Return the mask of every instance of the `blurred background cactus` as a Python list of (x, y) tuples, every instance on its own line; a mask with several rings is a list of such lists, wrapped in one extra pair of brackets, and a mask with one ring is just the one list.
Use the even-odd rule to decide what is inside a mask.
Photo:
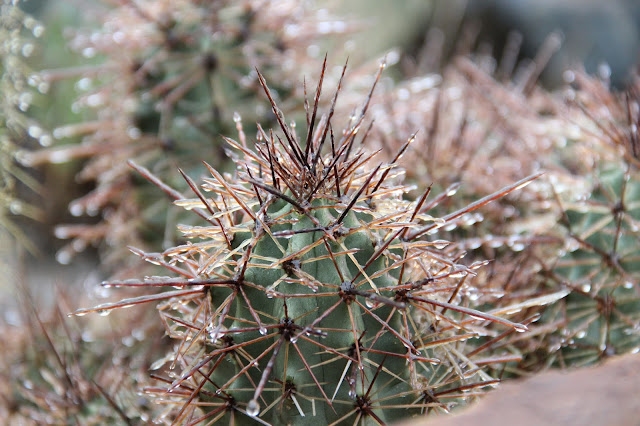
[(42, 81), (53, 85), (62, 80), (72, 79), (79, 96), (69, 106), (75, 115), (72, 123), (58, 123), (50, 135), (62, 145), (22, 155), (23, 164), (34, 166), (45, 163), (62, 163), (75, 159), (86, 159), (76, 181), (96, 185), (91, 191), (69, 204), (71, 216), (99, 216), (97, 223), (61, 225), (55, 229), (57, 237), (73, 240), (58, 252), (58, 260), (67, 264), (74, 254), (88, 245), (100, 245), (104, 266), (119, 264), (121, 248), (129, 244), (141, 246), (150, 241), (164, 241), (165, 245), (173, 244), (176, 211), (147, 191), (144, 182), (131, 175), (125, 161), (133, 159), (180, 186), (172, 177), (178, 165), (194, 173), (201, 171), (198, 159), (207, 158), (217, 165), (223, 164), (224, 155), (218, 137), (233, 130), (238, 116), (269, 123), (268, 106), (254, 94), (258, 88), (256, 69), (274, 77), (274, 93), (286, 108), (287, 98), (299, 99), (301, 93), (292, 83), (302, 73), (310, 71), (310, 59), (330, 47), (327, 36), (349, 32), (348, 22), (331, 18), (326, 10), (317, 11), (306, 2), (220, 1), (203, 3), (194, 1), (162, 2), (152, 1), (117, 4), (86, 2), (81, 5), (86, 14), (98, 18), (91, 26), (69, 32), (69, 47), (85, 60), (74, 67), (41, 71), (38, 76)]
[(0, 103), (0, 235), (9, 234), (24, 247), (28, 247), (31, 251), (35, 251), (35, 246), (31, 244), (24, 232), (13, 220), (17, 215), (33, 219), (42, 219), (42, 212), (26, 199), (28, 195), (25, 191), (38, 192), (39, 185), (32, 175), (21, 168), (16, 160), (16, 154), (20, 148), (30, 147), (29, 139), (33, 138), (45, 146), (52, 141), (42, 137), (42, 128), (27, 114), (38, 92), (46, 92), (46, 86), (38, 87), (30, 77), (32, 73), (27, 60), (37, 51), (36, 40), (44, 33), (44, 28), (39, 22), (23, 13), (16, 7), (5, 1), (0, 6), (0, 89), (2, 96)]
[[(2, 2), (0, 137), (0, 261), (9, 278), (3, 287), (1, 335), (9, 350), (3, 362), (3, 417), (57, 424), (71, 418), (80, 423), (194, 422), (236, 418), (251, 422), (300, 422), (311, 412), (339, 422), (379, 423), (414, 414), (451, 411), (504, 379), (554, 367), (578, 367), (624, 353), (637, 353), (640, 346), (638, 284), (639, 89), (636, 73), (628, 71), (637, 61), (639, 8), (630, 1), (520, 2), (407, 1), (402, 9), (392, 2), (148, 1), (70, 2), (18, 2), (34, 19), (10, 1)], [(160, 316), (144, 305), (108, 317), (63, 318), (80, 305), (103, 314), (146, 301), (160, 301)], [(73, 269), (63, 270), (70, 287), (53, 291), (51, 261), (68, 264), (81, 252)], [(184, 278), (123, 279), (155, 273), (126, 249)], [(327, 89), (316, 99), (316, 82), (325, 52), (324, 87), (341, 87), (338, 104)], [(148, 294), (154, 284), (180, 287), (169, 292)], [(383, 56), (389, 68), (376, 77), (376, 69)], [(104, 277), (114, 289), (91, 286)], [(129, 291), (124, 302), (104, 302)], [(270, 85), (267, 97), (258, 70)], [(306, 203), (310, 186), (318, 197)], [(297, 363), (295, 375), (284, 366)], [(349, 72), (341, 77), (348, 56)]]

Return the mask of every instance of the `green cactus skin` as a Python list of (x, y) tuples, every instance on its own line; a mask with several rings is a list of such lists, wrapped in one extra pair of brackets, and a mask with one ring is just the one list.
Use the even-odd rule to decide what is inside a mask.
[(638, 262), (640, 251), (638, 228), (640, 209), (637, 201), (640, 197), (640, 189), (637, 170), (633, 167), (615, 164), (605, 164), (598, 171), (593, 191), (588, 201), (567, 206), (565, 222), (569, 224), (569, 250), (558, 262), (554, 272), (555, 279), (571, 289), (573, 293), (566, 299), (563, 311), (556, 311), (548, 314), (556, 319), (563, 318), (565, 322), (561, 335), (553, 337), (551, 350), (562, 348), (560, 363), (567, 365), (587, 365), (613, 355), (639, 351), (640, 345), (640, 301), (637, 291), (639, 273)]
[(199, 240), (155, 254), (137, 252), (147, 260), (170, 269), (181, 277), (109, 282), (107, 286), (130, 287), (175, 286), (178, 290), (134, 298), (77, 311), (77, 315), (157, 300), (168, 334), (179, 341), (176, 351), (157, 363), (156, 368), (170, 361), (168, 376), (155, 376), (169, 385), (166, 390), (147, 389), (165, 403), (176, 406), (169, 414), (173, 422), (193, 424), (220, 420), (248, 424), (339, 424), (382, 424), (433, 410), (448, 408), (478, 394), (482, 388), (498, 383), (479, 366), (519, 358), (514, 356), (482, 363), (470, 340), (480, 334), (484, 324), (494, 323), (523, 332), (527, 327), (468, 307), (469, 279), (480, 264), (465, 266), (441, 251), (442, 241), (422, 238), (450, 221), (537, 178), (536, 174), (439, 220), (421, 211), (429, 190), (416, 201), (405, 200), (409, 188), (401, 184), (395, 163), (368, 167), (374, 157), (360, 146), (359, 130), (363, 125), (367, 104), (336, 139), (330, 124), (341, 81), (328, 114), (318, 121), (316, 112), (324, 74), (324, 66), (313, 106), (308, 112), (305, 144), (301, 144), (292, 127), (287, 126), (264, 81), (260, 78), (280, 125), (282, 135), (260, 131), (254, 150), (248, 148), (242, 131), (239, 142), (226, 139), (241, 155), (231, 153), (238, 170), (233, 178), (223, 176), (205, 162), (213, 178), (206, 178), (200, 189), (184, 174), (197, 199), (187, 199), (155, 178), (147, 169), (131, 164), (176, 200), (176, 204), (194, 211), (209, 223), (205, 226), (181, 226), (186, 238)]

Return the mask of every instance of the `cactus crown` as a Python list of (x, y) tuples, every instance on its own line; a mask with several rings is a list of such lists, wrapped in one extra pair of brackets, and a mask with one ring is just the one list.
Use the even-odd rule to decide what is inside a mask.
[(82, 314), (157, 300), (168, 334), (180, 342), (174, 351), (154, 366), (169, 365), (165, 376), (156, 375), (169, 389), (147, 388), (170, 406), (173, 421), (195, 424), (201, 421), (239, 419), (243, 422), (303, 424), (310, 419), (325, 424), (349, 422), (378, 424), (437, 408), (446, 410), (454, 402), (477, 394), (480, 388), (497, 383), (480, 366), (519, 358), (514, 356), (481, 362), (478, 356), (501, 337), (474, 348), (469, 339), (485, 333), (487, 323), (494, 322), (516, 331), (526, 331), (526, 326), (512, 322), (491, 313), (484, 313), (469, 306), (470, 279), (481, 264), (462, 265), (462, 253), (450, 254), (442, 250), (447, 242), (425, 238), (451, 221), (537, 178), (536, 174), (438, 220), (424, 213), (438, 201), (426, 202), (429, 189), (416, 201), (405, 200), (409, 188), (398, 183), (401, 172), (394, 163), (409, 145), (411, 137), (392, 163), (370, 166), (375, 155), (361, 147), (368, 133), (362, 131), (371, 92), (360, 113), (352, 116), (344, 131), (335, 135), (331, 123), (344, 73), (344, 67), (328, 113), (318, 120), (318, 107), (326, 65), (326, 59), (312, 106), (307, 105), (307, 127), (303, 144), (292, 126), (287, 125), (261, 75), (260, 79), (280, 126), (281, 135), (259, 129), (255, 150), (248, 147), (242, 126), (238, 120), (239, 141), (225, 138), (237, 153), (230, 153), (237, 166), (235, 177), (224, 176), (208, 165), (213, 178), (205, 178), (201, 188), (182, 173), (197, 198), (187, 199), (135, 164), (131, 165), (177, 200), (177, 204), (198, 213), (208, 224), (180, 227), (188, 239), (200, 239), (159, 253), (137, 253), (147, 260), (171, 270), (178, 278), (157, 277), (104, 283), (109, 286), (146, 288), (172, 286), (178, 290), (132, 298), (75, 312)]

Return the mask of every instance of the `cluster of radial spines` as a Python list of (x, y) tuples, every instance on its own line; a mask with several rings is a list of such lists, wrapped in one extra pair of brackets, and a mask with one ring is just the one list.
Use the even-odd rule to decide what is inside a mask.
[(559, 182), (550, 182), (554, 191), (551, 206), (557, 216), (554, 227), (550, 232), (557, 241), (528, 249), (525, 255), (529, 258), (522, 262), (509, 285), (510, 299), (520, 294), (531, 296), (554, 289), (569, 295), (545, 309), (539, 322), (532, 327), (532, 338), (526, 340), (510, 338), (526, 356), (521, 366), (528, 371), (553, 366), (582, 366), (601, 361), (613, 355), (638, 352), (640, 348), (638, 282), (640, 278), (636, 265), (639, 254), (639, 216), (637, 203), (640, 179), (638, 172), (639, 135), (637, 129), (639, 101), (637, 80), (623, 93), (614, 92), (604, 79), (590, 77), (579, 71), (568, 71), (565, 75), (571, 86), (565, 90), (568, 110), (564, 112), (574, 124), (576, 136), (558, 158), (574, 176), (574, 187), (580, 187), (580, 194), (558, 191)]
[[(116, 248), (128, 245), (144, 246), (165, 224), (167, 218), (156, 212), (164, 207), (160, 203), (148, 204), (148, 187), (133, 179), (126, 164), (127, 160), (154, 165), (154, 171), (168, 181), (177, 165), (194, 164), (188, 172), (198, 173), (203, 171), (198, 156), (204, 153), (218, 167), (215, 159), (222, 158), (218, 136), (233, 130), (233, 115), (238, 110), (243, 116), (263, 120), (268, 108), (254, 98), (260, 90), (255, 67), (268, 74), (277, 68), (280, 99), (294, 97), (291, 81), (311, 61), (306, 52), (307, 47), (319, 43), (321, 37), (347, 31), (349, 24), (317, 12), (306, 2), (284, 1), (274, 4), (260, 0), (202, 2), (191, 0), (171, 1), (106, 2), (86, 4), (87, 13), (98, 17), (97, 28), (82, 28), (70, 38), (70, 47), (85, 57), (89, 65), (67, 69), (43, 71), (40, 76), (47, 85), (68, 78), (77, 79), (76, 87), (80, 94), (71, 107), (74, 112), (86, 114), (90, 119), (77, 123), (61, 125), (52, 132), (53, 138), (62, 140), (81, 139), (83, 143), (73, 143), (22, 155), (23, 163), (34, 167), (44, 163), (60, 163), (78, 159), (86, 161), (77, 179), (84, 182), (95, 182), (95, 189), (70, 203), (69, 210), (73, 216), (103, 216), (96, 226), (72, 223), (57, 227), (56, 236), (71, 241), (57, 254), (58, 261), (67, 263), (88, 245), (100, 246), (105, 266), (110, 269), (124, 261)], [(164, 240), (171, 241), (175, 235), (168, 233)]]
[(640, 300), (637, 295), (640, 276), (638, 270), (640, 216), (637, 203), (640, 180), (638, 172), (639, 138), (637, 129), (639, 101), (637, 83), (621, 94), (613, 92), (604, 81), (588, 77), (580, 72), (572, 72), (570, 77), (574, 86), (569, 92), (575, 121), (580, 124), (584, 138), (568, 147), (575, 155), (572, 165), (578, 169), (588, 184), (588, 197), (580, 199), (557, 199), (557, 206), (561, 214), (560, 226), (564, 231), (566, 243), (556, 258), (540, 258), (541, 274), (549, 283), (571, 291), (571, 295), (546, 313), (547, 322), (557, 324), (557, 332), (547, 335), (543, 344), (551, 355), (547, 359), (547, 364), (579, 366), (594, 363), (613, 355), (640, 351)]
[(463, 207), (480, 197), (536, 171), (545, 170), (546, 176), (525, 189), (502, 199), (475, 213), (461, 216), (440, 229), (440, 238), (450, 240), (449, 250), (456, 248), (468, 251), (467, 261), (501, 258), (482, 271), (473, 283), (481, 289), (477, 297), (493, 292), (505, 295), (505, 303), (514, 303), (556, 292), (552, 289), (539, 288), (514, 293), (513, 275), (523, 276), (522, 284), (526, 286), (525, 268), (531, 276), (540, 268), (536, 265), (530, 266), (530, 252), (547, 250), (554, 255), (563, 238), (551, 233), (557, 218), (549, 211), (552, 195), (550, 181), (561, 196), (574, 195), (582, 182), (556, 162), (556, 151), (577, 133), (561, 114), (563, 102), (536, 86), (537, 76), (556, 45), (557, 36), (551, 36), (532, 63), (518, 67), (518, 40), (510, 36), (500, 63), (482, 52), (469, 53), (475, 40), (461, 36), (461, 55), (448, 64), (429, 69), (411, 70), (406, 81), (373, 98), (385, 102), (385, 108), (376, 108), (373, 115), (377, 125), (372, 134), (372, 146), (383, 146), (382, 155), (391, 158), (395, 149), (405, 142), (396, 135), (418, 130), (416, 138), (399, 164), (407, 168), (407, 181), (423, 187), (433, 182), (434, 191), (444, 194), (438, 206), (432, 210), (432, 215), (443, 215), (449, 210)]
[[(326, 116), (316, 117), (324, 70), (311, 108), (307, 108), (307, 130), (304, 144), (285, 120), (261, 78), (281, 128), (279, 132), (262, 132), (254, 148), (248, 147), (241, 125), (239, 141), (227, 140), (236, 150), (237, 178), (229, 179), (208, 165), (211, 175), (199, 189), (188, 176), (184, 177), (198, 198), (189, 200), (165, 185), (144, 168), (133, 166), (186, 208), (198, 213), (208, 224), (202, 227), (182, 227), (186, 237), (201, 239), (157, 254), (135, 251), (144, 258), (177, 274), (177, 278), (152, 277), (145, 280), (109, 282), (108, 286), (152, 288), (174, 286), (177, 290), (134, 298), (75, 312), (80, 314), (157, 301), (168, 334), (178, 340), (175, 350), (154, 367), (170, 364), (166, 374), (154, 376), (167, 385), (146, 389), (169, 407), (167, 413), (175, 421), (189, 424), (245, 416), (263, 423), (280, 417), (303, 421), (314, 416), (337, 424), (345, 420), (380, 423), (437, 408), (446, 410), (453, 402), (476, 396), (483, 387), (497, 384), (482, 368), (519, 359), (517, 355), (477, 357), (512, 331), (525, 331), (527, 327), (504, 318), (514, 307), (485, 314), (469, 305), (470, 279), (481, 264), (465, 265), (440, 249), (447, 242), (423, 238), (449, 222), (536, 179), (536, 174), (437, 220), (427, 215), (429, 189), (413, 203), (402, 199), (408, 188), (392, 183), (397, 171), (394, 163), (371, 167), (373, 155), (356, 148), (363, 123), (369, 100), (337, 140), (330, 123), (339, 89)], [(494, 337), (475, 348), (469, 340), (485, 333)], [(508, 330), (497, 335), (485, 328), (488, 323), (499, 323)]]

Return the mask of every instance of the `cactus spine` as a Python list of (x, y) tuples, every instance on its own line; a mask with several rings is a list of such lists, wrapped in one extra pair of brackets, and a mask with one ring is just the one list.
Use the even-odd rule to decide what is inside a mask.
[[(460, 401), (497, 382), (480, 367), (478, 355), (491, 345), (475, 348), (470, 342), (489, 323), (525, 332), (526, 326), (469, 307), (470, 280), (481, 264), (465, 265), (440, 250), (446, 242), (424, 238), (449, 222), (537, 178), (536, 174), (438, 220), (423, 211), (429, 190), (415, 201), (404, 200), (410, 187), (402, 185), (395, 162), (370, 166), (375, 156), (361, 146), (367, 134), (360, 137), (369, 101), (336, 137), (331, 124), (342, 77), (328, 113), (318, 120), (317, 110), (324, 76), (324, 66), (312, 108), (308, 108), (304, 143), (285, 121), (261, 75), (260, 79), (280, 126), (281, 134), (260, 130), (254, 150), (249, 148), (241, 125), (239, 140), (225, 139), (238, 153), (230, 153), (238, 169), (232, 179), (205, 163), (213, 178), (206, 178), (201, 188), (183, 174), (197, 198), (188, 199), (160, 182), (147, 170), (133, 163), (134, 167), (177, 200), (177, 204), (194, 211), (209, 223), (204, 226), (181, 226), (186, 238), (201, 239), (155, 254), (136, 251), (147, 260), (176, 272), (179, 278), (151, 277), (145, 280), (113, 281), (104, 285), (124, 287), (175, 286), (178, 290), (134, 298), (77, 311), (77, 315), (153, 301), (163, 301), (159, 307), (168, 334), (180, 341), (176, 351), (155, 366), (171, 362), (166, 376), (158, 376), (169, 388), (147, 390), (175, 404), (172, 421), (193, 423), (232, 418), (246, 422), (304, 424), (310, 420), (324, 423), (383, 423), (437, 408), (447, 409), (452, 405), (445, 400)], [(510, 356), (488, 364), (520, 359)]]

